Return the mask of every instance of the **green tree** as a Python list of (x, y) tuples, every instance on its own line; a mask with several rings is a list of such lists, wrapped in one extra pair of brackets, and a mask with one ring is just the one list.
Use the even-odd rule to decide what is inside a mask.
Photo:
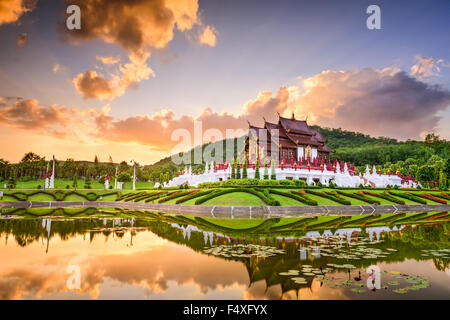
[(132, 180), (132, 178), (130, 174), (126, 172), (121, 172), (123, 173), (120, 173), (117, 179), (120, 182), (131, 182)]
[(239, 158), (237, 158), (236, 169), (236, 179), (241, 179), (241, 170)]
[(247, 179), (248, 175), (247, 172), (247, 161), (245, 157), (244, 161), (243, 168), (242, 178), (245, 179)]
[(275, 161), (273, 158), (271, 161), (271, 180), (276, 180), (275, 162)]
[(259, 162), (259, 159), (257, 157), (255, 167), (255, 177), (253, 178), (257, 179), (260, 179)]
[(231, 179), (235, 179), (236, 178), (235, 165), (235, 161), (233, 158), (231, 165)]
[(73, 176), (73, 187), (76, 188), (77, 186), (77, 173), (75, 172)]
[(269, 179), (268, 168), (268, 162), (266, 158), (264, 161), (264, 179), (267, 180)]
[(443, 190), (447, 190), (447, 177), (444, 171), (442, 170), (441, 169), (439, 176), (439, 189)]
[(423, 165), (418, 169), (416, 179), (420, 181), (429, 181), (436, 180), (437, 178), (437, 171), (435, 167), (431, 165)]

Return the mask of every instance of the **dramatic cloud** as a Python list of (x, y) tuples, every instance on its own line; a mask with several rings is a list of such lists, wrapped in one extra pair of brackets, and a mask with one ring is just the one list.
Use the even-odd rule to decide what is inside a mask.
[[(97, 75), (94, 82), (88, 77), (93, 76), (91, 69), (80, 75), (73, 81), (78, 91), (86, 98), (111, 99), (124, 94), (127, 88), (149, 78), (154, 73), (146, 64), (151, 48), (165, 49), (174, 36), (174, 29), (185, 33), (196, 26), (200, 28), (204, 27), (198, 15), (198, 0), (118, 0), (114, 1), (104, 0), (76, 0), (69, 3), (77, 5), (81, 8), (83, 27), (79, 30), (67, 30), (62, 24), (61, 29), (66, 37), (77, 43), (91, 40), (100, 39), (107, 43), (116, 43), (129, 53), (130, 63), (120, 67), (120, 75), (108, 75), (113, 78), (109, 80)], [(203, 38), (204, 44), (215, 45), (215, 31), (213, 27), (206, 26)], [(78, 85), (84, 77), (86, 82), (100, 84), (102, 95), (96, 95), (97, 89)], [(115, 60), (98, 57), (96, 58), (106, 64), (113, 64)], [(107, 81), (110, 81), (110, 88), (108, 88)]]
[[(370, 68), (335, 71), (328, 70), (303, 80), (301, 86), (281, 87), (274, 96), (271, 92), (260, 92), (256, 98), (245, 103), (240, 114), (219, 113), (207, 108), (197, 116), (177, 115), (171, 110), (162, 110), (150, 115), (138, 115), (122, 119), (114, 118), (110, 113), (110, 108), (107, 104), (101, 111), (96, 109), (66, 111), (63, 107), (41, 107), (36, 100), (17, 100), (10, 107), (5, 99), (0, 100), (0, 122), (26, 129), (44, 129), (49, 132), (58, 122), (67, 134), (80, 135), (80, 130), (73, 129), (74, 124), (83, 126), (82, 134), (89, 140), (109, 142), (134, 143), (149, 147), (153, 150), (168, 153), (181, 142), (171, 140), (176, 129), (181, 129), (190, 134), (192, 139), (189, 147), (210, 140), (194, 141), (195, 125), (200, 123), (203, 133), (210, 129), (220, 132), (224, 138), (227, 130), (235, 130), (235, 135), (239, 137), (248, 126), (247, 121), (258, 126), (264, 125), (263, 116), (267, 121), (274, 122), (278, 120), (277, 112), (284, 116), (290, 116), (293, 111), (298, 119), (303, 119), (308, 116), (308, 123), (362, 132), (375, 136), (386, 136), (401, 139), (421, 139), (424, 133), (436, 130), (440, 120), (439, 113), (450, 106), (450, 92), (440, 86), (427, 84), (393, 66), (380, 70)], [(92, 96), (107, 100), (124, 90), (142, 76), (139, 69), (133, 64), (121, 67), (121, 74), (116, 83), (105, 79), (93, 71), (78, 75), (76, 79), (77, 89), (88, 98)]]
[(216, 43), (216, 34), (217, 32), (214, 27), (210, 26), (207, 26), (200, 35), (199, 40), (200, 43), (203, 44), (208, 45), (212, 47), (215, 47)]
[(150, 76), (154, 76), (154, 72), (145, 64), (150, 54), (135, 54), (133, 53), (129, 55), (130, 62), (124, 65), (119, 65), (119, 75), (112, 75), (112, 81), (100, 75), (95, 71), (91, 70), (86, 71), (84, 74), (78, 74), (73, 80), (73, 82), (77, 91), (82, 94), (84, 99), (88, 99), (92, 98), (102, 100), (111, 100), (124, 94), (127, 89), (136, 85), (143, 80), (147, 80)]
[(440, 118), (436, 115), (440, 111), (445, 110), (450, 104), (450, 91), (436, 85), (430, 85), (417, 79), (394, 67), (381, 70), (375, 70), (371, 68), (365, 68), (361, 70), (337, 71), (328, 70), (304, 80), (303, 85), (306, 91), (295, 100), (293, 109), (302, 114), (309, 114), (316, 123), (333, 127), (340, 127), (350, 130), (355, 130), (377, 136), (388, 136), (403, 139), (419, 139), (421, 134), (433, 130), (437, 125)]
[(112, 65), (120, 62), (120, 57), (105, 56), (107, 57), (96, 56), (96, 59), (106, 65)]
[(66, 108), (63, 106), (59, 106), (53, 105), (49, 107), (40, 106), (37, 100), (33, 99), (28, 99), (26, 100), (20, 100), (15, 102), (10, 106), (4, 107), (0, 109), (0, 123), (5, 123), (22, 129), (33, 130), (46, 129), (53, 125), (65, 126), (68, 121), (66, 114)]
[(23, 33), (21, 34), (16, 38), (16, 42), (18, 47), (22, 47), (26, 45), (27, 45), (28, 41), (28, 37), (27, 33)]
[(37, 0), (36, 1), (32, 0), (0, 0), (0, 26), (4, 24), (14, 23), (17, 22), (24, 13), (32, 11), (35, 8)]

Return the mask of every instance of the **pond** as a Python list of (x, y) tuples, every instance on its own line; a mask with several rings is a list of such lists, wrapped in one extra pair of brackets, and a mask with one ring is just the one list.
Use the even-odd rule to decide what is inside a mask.
[[(300, 228), (298, 223), (289, 223), (290, 229), (284, 229), (283, 233), (271, 232), (246, 222), (249, 228), (235, 232), (230, 226), (215, 230), (213, 224), (196, 224), (188, 217), (176, 220), (167, 215), (119, 210), (92, 210), (89, 215), (69, 214), (33, 216), (26, 214), (3, 213), (0, 219), (0, 299), (450, 299), (450, 247), (448, 214), (441, 213), (432, 219), (411, 222), (403, 218), (402, 223), (394, 224), (384, 217), (385, 224), (367, 224), (361, 228), (348, 223), (339, 225), (316, 223), (316, 228)], [(79, 272), (79, 287), (73, 287), (73, 276)]]

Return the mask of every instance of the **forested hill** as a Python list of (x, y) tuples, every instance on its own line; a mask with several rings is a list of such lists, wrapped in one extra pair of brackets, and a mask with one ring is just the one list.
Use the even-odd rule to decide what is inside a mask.
[[(322, 128), (318, 126), (310, 126), (315, 129), (320, 129), (323, 137), (328, 141), (327, 145), (337, 152), (331, 154), (331, 159), (350, 161), (361, 167), (367, 164), (371, 165), (375, 164), (387, 168), (394, 172), (399, 168), (405, 167), (403, 163), (405, 160), (410, 165), (418, 166), (426, 164), (431, 158), (434, 163), (440, 159), (446, 160), (450, 154), (450, 143), (433, 134), (428, 135), (425, 141), (415, 141), (411, 140), (404, 142), (395, 139), (384, 137), (375, 138), (365, 134), (339, 129)], [(146, 167), (151, 171), (153, 176), (157, 176), (161, 172), (176, 172), (184, 167), (173, 164), (170, 157), (167, 157), (154, 164)], [(202, 172), (204, 165), (197, 165), (192, 167), (194, 172)], [(201, 147), (203, 150), (207, 144)], [(224, 144), (222, 140), (218, 142)]]
[(367, 144), (393, 144), (400, 143), (395, 139), (386, 137), (382, 137), (376, 138), (362, 133), (342, 130), (341, 128), (336, 129), (332, 128), (324, 128), (317, 126), (309, 126), (314, 129), (319, 129), (323, 137), (328, 141), (327, 145), (334, 150), (344, 147), (360, 147)]

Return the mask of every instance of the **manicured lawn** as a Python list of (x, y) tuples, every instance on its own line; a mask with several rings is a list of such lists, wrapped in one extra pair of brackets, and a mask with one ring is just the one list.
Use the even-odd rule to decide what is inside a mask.
[(231, 206), (229, 205), (236, 206), (260, 206), (265, 205), (263, 201), (254, 195), (243, 192), (235, 192), (216, 197), (203, 203), (203, 205), (218, 205)]

